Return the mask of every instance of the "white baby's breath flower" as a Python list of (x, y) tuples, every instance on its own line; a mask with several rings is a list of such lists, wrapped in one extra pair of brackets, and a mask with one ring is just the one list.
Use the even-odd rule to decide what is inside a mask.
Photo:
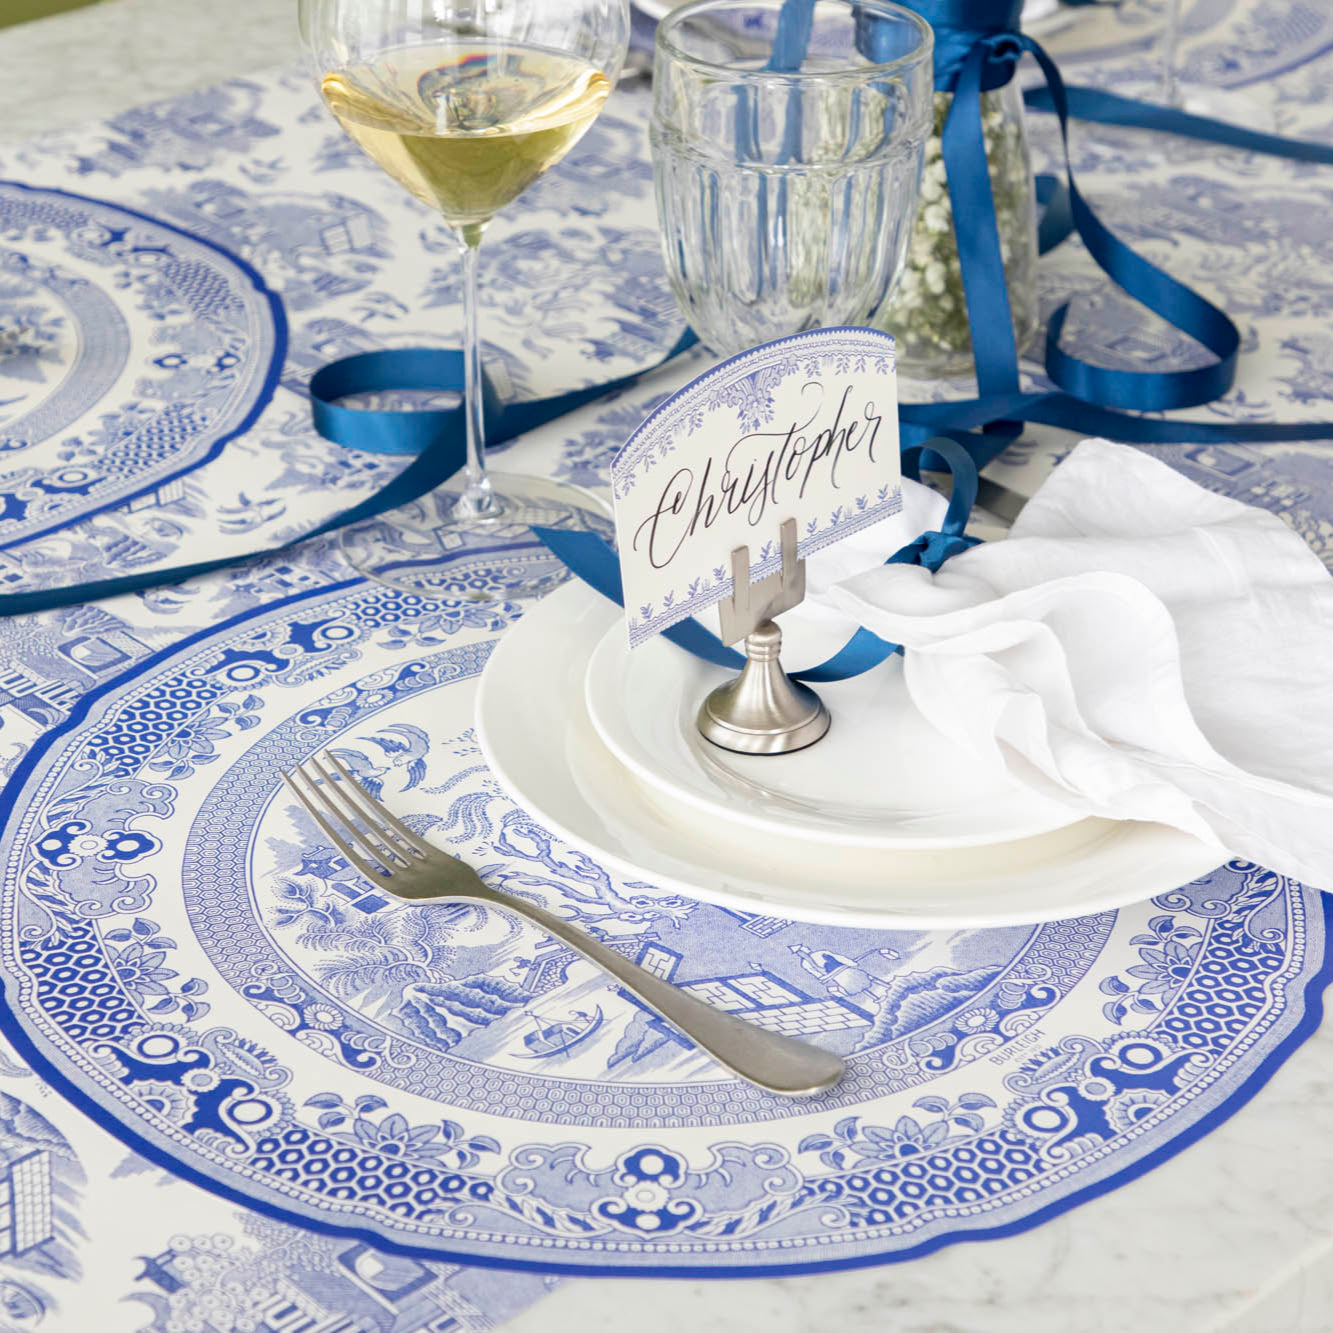
[[(875, 322), (898, 338), (900, 362), (912, 374), (956, 373), (966, 364), (972, 344), (941, 139), (952, 100), (948, 93), (935, 94), (935, 129), (927, 144), (921, 186), (921, 205), (909, 244), (903, 274)], [(1013, 87), (982, 94), (982, 126), (1004, 266), (1017, 328), (1024, 341), (1036, 324), (1034, 259), (1030, 239), (1033, 205), (1030, 169), (1018, 113), (1006, 103), (1013, 93)]]

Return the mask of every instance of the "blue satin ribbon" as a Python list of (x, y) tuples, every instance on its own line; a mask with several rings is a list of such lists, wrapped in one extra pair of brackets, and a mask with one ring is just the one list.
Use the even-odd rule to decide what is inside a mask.
[(1058, 69), (1036, 41), (1018, 31), (995, 31), (993, 23), (974, 28), (969, 13), (981, 0), (918, 0), (916, 8), (928, 8), (942, 27), (941, 50), (952, 53), (953, 65), (937, 65), (937, 83), (945, 85), (954, 97), (941, 139), (955, 219), (967, 219), (956, 231), (981, 399), (1013, 395), (1019, 388), (1018, 360), (982, 129), (980, 94), (1010, 79), (1024, 51), (1035, 57), (1045, 77), (1051, 105), (1059, 119), (1065, 150), (1067, 195), (1072, 223), (1095, 261), (1122, 289), (1208, 349), (1215, 359), (1209, 364), (1189, 371), (1144, 372), (1107, 369), (1077, 358), (1059, 346), (1068, 306), (1062, 306), (1049, 321), (1046, 348), (1046, 373), (1069, 397), (1114, 410), (1154, 411), (1198, 405), (1223, 396), (1233, 384), (1240, 341), (1239, 330), (1223, 311), (1130, 249), (1102, 224), (1076, 187), (1068, 155), (1068, 101)]
[[(1251, 131), (1092, 89), (1066, 89), (1056, 66), (1036, 41), (1017, 30), (1017, 5), (1006, 0), (902, 0), (933, 24), (936, 34), (936, 86), (954, 97), (941, 139), (954, 216), (967, 222), (956, 230), (980, 394), (972, 399), (901, 407), (902, 438), (918, 442), (941, 432), (962, 443), (982, 467), (1019, 435), (1023, 422), (1047, 424), (1131, 443), (1266, 442), (1333, 438), (1333, 423), (1273, 424), (1168, 421), (1133, 415), (1201, 405), (1219, 399), (1233, 386), (1240, 343), (1239, 330), (1223, 310), (1139, 255), (1105, 228), (1077, 189), (1067, 151), (1070, 116), (1164, 130), (1300, 160), (1333, 163), (1333, 148)], [(1039, 197), (1046, 205), (1038, 233), (1042, 253), (1076, 230), (1095, 261), (1125, 291), (1209, 350), (1214, 360), (1188, 371), (1145, 372), (1109, 369), (1078, 358), (1060, 345), (1069, 305), (1059, 308), (1048, 322), (1044, 368), (1059, 392), (1024, 395), (1019, 388), (1018, 360), (981, 124), (980, 93), (1007, 83), (1023, 53), (1030, 53), (1041, 68), (1047, 87), (1026, 93), (1027, 105), (1053, 111), (1059, 119), (1065, 158), (1065, 180), (1038, 179)], [(788, 4), (807, 6), (812, 0), (787, 0)], [(875, 59), (873, 45), (862, 50)]]
[[(953, 484), (948, 508), (939, 530), (925, 532), (890, 556), (884, 563), (918, 565), (935, 573), (950, 557), (979, 543), (965, 531), (977, 495), (978, 471), (968, 451), (949, 438), (936, 438), (923, 445), (908, 446), (900, 451), (904, 474), (916, 479), (926, 457), (939, 459), (952, 474)], [(594, 533), (537, 527), (534, 532), (580, 579), (617, 605), (624, 606), (619, 558), (608, 544)], [(819, 666), (791, 673), (791, 678), (811, 683), (832, 683), (858, 676), (904, 650), (864, 628), (858, 629), (841, 649)], [(746, 663), (743, 655), (727, 646), (700, 622), (688, 618), (662, 631), (663, 636), (692, 654), (715, 665), (738, 670)]]
[[(29, 614), (182, 583), (193, 578), (286, 552), (310, 539), (377, 516), (427, 495), (463, 468), (466, 460), (466, 433), (462, 406), (416, 411), (360, 410), (343, 406), (336, 400), (352, 394), (399, 389), (463, 393), (462, 352), (450, 349), (393, 349), (344, 357), (317, 372), (310, 384), (314, 423), (321, 434), (338, 444), (379, 453), (416, 455), (410, 464), (376, 493), (289, 542), (253, 553), (144, 571), (135, 574), (69, 586), (0, 595), (0, 617)], [(696, 343), (695, 335), (687, 329), (660, 363), (609, 382), (544, 399), (501, 404), (487, 380), (486, 443), (498, 445), (632, 383), (669, 362)]]
[[(1068, 121), (1072, 114), (1108, 123), (1154, 128), (1299, 160), (1333, 163), (1333, 148), (1253, 131), (1092, 89), (1066, 89), (1056, 66), (1039, 44), (1018, 29), (1022, 0), (903, 0), (931, 24), (935, 34), (935, 88), (953, 96), (942, 139), (954, 216), (968, 223), (956, 230), (979, 389), (977, 398), (900, 407), (902, 438), (916, 444), (942, 433), (964, 445), (980, 467), (999, 455), (1021, 432), (1023, 422), (1047, 424), (1133, 443), (1260, 442), (1333, 438), (1333, 422), (1292, 425), (1164, 421), (1133, 415), (1204, 405), (1227, 394), (1235, 380), (1240, 332), (1223, 310), (1136, 253), (1104, 226), (1077, 189), (1068, 155)], [(1213, 361), (1188, 371), (1147, 372), (1109, 369), (1075, 356), (1060, 345), (1069, 305), (1061, 306), (1048, 321), (1044, 365), (1058, 392), (1026, 395), (1020, 391), (1019, 367), (981, 123), (980, 94), (1008, 83), (1025, 51), (1037, 60), (1048, 86), (1025, 94), (1028, 106), (1057, 113), (1065, 151), (1065, 179), (1038, 178), (1038, 196), (1044, 207), (1038, 242), (1043, 254), (1076, 230), (1097, 264), (1126, 292), (1210, 351)], [(813, 0), (785, 0), (778, 28), (774, 68), (799, 69)], [(866, 58), (884, 62), (897, 57), (898, 26), (863, 15), (858, 24), (858, 44)]]
[[(976, 42), (987, 37), (1017, 32), (1024, 0), (900, 0), (931, 26), (934, 36), (934, 87), (941, 92), (953, 92), (958, 73), (964, 66)], [(867, 59), (879, 63), (888, 63), (902, 54), (897, 45), (900, 26), (895, 20), (883, 21), (868, 13), (859, 18), (857, 29), (858, 48)], [(1012, 69), (997, 65), (988, 71), (984, 89), (989, 91), (1008, 82), (1012, 76)], [(814, 0), (785, 0), (784, 9), (812, 9)]]
[(1068, 186), (1050, 174), (1039, 174), (1034, 179), (1035, 193), (1040, 209), (1038, 228), (1038, 252), (1043, 255), (1049, 252), (1073, 234), (1074, 226)]
[[(1333, 146), (1302, 139), (1251, 130), (1238, 125), (1187, 112), (1177, 108), (1154, 104), (1096, 88), (1065, 85), (1068, 112), (1073, 118), (1098, 123), (1161, 131), (1254, 152), (1333, 166)], [(1050, 88), (1038, 88), (1024, 91), (1025, 105), (1034, 110), (1048, 112), (1056, 110)]]

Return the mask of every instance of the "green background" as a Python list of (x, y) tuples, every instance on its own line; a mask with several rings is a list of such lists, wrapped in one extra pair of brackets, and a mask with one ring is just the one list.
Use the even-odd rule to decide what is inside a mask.
[(0, 27), (18, 23), (75, 8), (94, 2), (94, 0), (0, 0)]

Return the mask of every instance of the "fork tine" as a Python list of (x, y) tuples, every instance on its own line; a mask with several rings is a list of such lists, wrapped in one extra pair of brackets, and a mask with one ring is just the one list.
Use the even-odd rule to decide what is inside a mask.
[[(321, 762), (321, 756), (313, 756), (306, 765), (299, 766), (304, 778), (313, 785), (327, 808), (359, 835), (362, 842), (367, 843), (374, 854), (388, 869), (397, 864), (406, 869), (411, 863), (408, 856), (394, 844), (377, 824), (353, 798), (352, 789), (360, 790), (353, 780), (341, 781)], [(320, 781), (315, 783), (308, 769), (313, 769)], [(356, 823), (358, 819), (370, 827), (363, 829)], [(369, 802), (369, 795), (362, 793)]]
[[(321, 812), (313, 800), (299, 788), (290, 774), (281, 773), (282, 780), (323, 831), (352, 866), (374, 884), (385, 878), (384, 870), (375, 868), (358, 854)], [(308, 776), (298, 767), (296, 771), (318, 796), (317, 791)]]
[(326, 750), (320, 758), (325, 759), (332, 765), (344, 782), (348, 797), (357, 802), (363, 819), (376, 825), (379, 832), (387, 836), (391, 833), (397, 836), (398, 840), (422, 858), (432, 855), (434, 849), (399, 820), (385, 807), (362, 788), (334, 753)]

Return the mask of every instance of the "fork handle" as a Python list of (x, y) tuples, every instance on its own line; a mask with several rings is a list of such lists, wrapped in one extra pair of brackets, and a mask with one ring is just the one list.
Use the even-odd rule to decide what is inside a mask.
[(843, 1077), (844, 1063), (837, 1055), (752, 1025), (699, 1000), (643, 968), (553, 914), (526, 901), (490, 889), (465, 895), (524, 918), (547, 931), (613, 977), (728, 1070), (767, 1091), (788, 1096), (809, 1096), (829, 1089)]

